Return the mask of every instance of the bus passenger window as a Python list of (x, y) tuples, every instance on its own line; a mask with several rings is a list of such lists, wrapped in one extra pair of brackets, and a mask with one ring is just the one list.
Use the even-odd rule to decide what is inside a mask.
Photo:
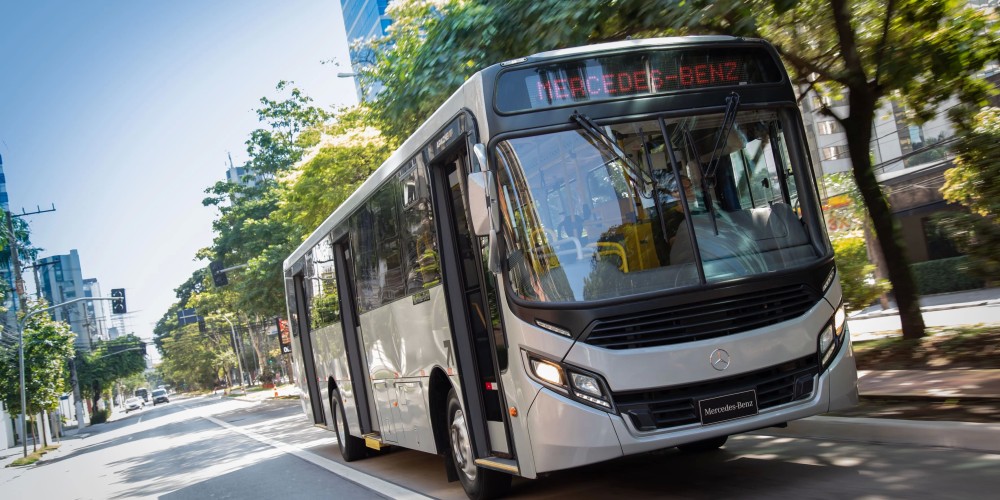
[(405, 294), (409, 295), (434, 286), (440, 283), (440, 268), (433, 216), (430, 201), (430, 191), (425, 168), (419, 157), (411, 162), (412, 169), (403, 173), (400, 178), (402, 189), (402, 227), (401, 234), (404, 247), (404, 269), (406, 269)]

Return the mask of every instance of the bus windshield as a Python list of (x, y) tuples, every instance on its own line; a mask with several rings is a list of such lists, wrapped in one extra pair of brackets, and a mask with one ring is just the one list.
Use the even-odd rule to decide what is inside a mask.
[(812, 241), (808, 227), (819, 222), (805, 219), (803, 213), (819, 214), (818, 207), (803, 212), (797, 193), (809, 186), (808, 166), (790, 163), (783, 130), (791, 125), (776, 111), (739, 111), (729, 133), (721, 133), (726, 116), (718, 114), (602, 125), (600, 133), (584, 128), (509, 139), (495, 145), (508, 275), (512, 290), (521, 299), (544, 302), (574, 302), (600, 300), (716, 282), (792, 268), (818, 260), (824, 243)]

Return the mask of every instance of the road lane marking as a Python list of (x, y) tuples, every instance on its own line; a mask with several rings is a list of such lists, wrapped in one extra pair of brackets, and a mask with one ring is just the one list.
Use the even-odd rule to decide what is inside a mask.
[(431, 498), (389, 482), (359, 471), (300, 448), (241, 428), (208, 415), (202, 415), (202, 417), (222, 427), (273, 447), (283, 452), (314, 464), (356, 484), (376, 492), (388, 498), (410, 500), (427, 499)]

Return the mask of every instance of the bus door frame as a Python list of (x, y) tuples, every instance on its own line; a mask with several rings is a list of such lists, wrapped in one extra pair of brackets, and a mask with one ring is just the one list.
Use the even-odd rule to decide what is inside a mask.
[(461, 208), (466, 215), (466, 227), (476, 262), (482, 262), (479, 239), (468, 223), (467, 178), (469, 173), (479, 170), (473, 154), (473, 146), (476, 142), (475, 122), (471, 113), (463, 111), (433, 137), (424, 150), (431, 188), (433, 212), (436, 220), (442, 273), (453, 346), (462, 390), (461, 394), (471, 435), (473, 453), (477, 459), (495, 456), (507, 459), (516, 459), (511, 432), (512, 428), (506, 409), (506, 401), (490, 319), (490, 296), (487, 292), (488, 279), (481, 264), (475, 266), (483, 306), (489, 337), (490, 359), (495, 377), (494, 388), (499, 398), (500, 422), (488, 420), (484, 393), (486, 389), (477, 362), (471, 326), (476, 319), (468, 302), (465, 273), (460, 264), (462, 260), (456, 235), (457, 227), (452, 205), (451, 186), (448, 180), (448, 168), (457, 161), (461, 163), (461, 172), (457, 172), (462, 191)]
[(308, 309), (305, 304), (308, 299), (305, 287), (305, 275), (304, 270), (300, 270), (293, 275), (293, 290), (296, 296), (295, 305), (297, 312), (297, 316), (299, 336), (299, 344), (302, 352), (303, 366), (310, 403), (313, 414), (314, 423), (327, 425), (323, 397), (317, 376)]
[(341, 312), (342, 329), (344, 337), (344, 343), (355, 402), (362, 435), (373, 432), (372, 419), (372, 410), (373, 400), (371, 392), (368, 364), (365, 356), (360, 323), (355, 297), (353, 260), (347, 259), (350, 251), (350, 239), (346, 236), (334, 242), (333, 246)]

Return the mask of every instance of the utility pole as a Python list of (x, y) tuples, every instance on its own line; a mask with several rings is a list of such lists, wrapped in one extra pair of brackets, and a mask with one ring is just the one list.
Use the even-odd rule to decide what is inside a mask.
[[(7, 233), (9, 238), (8, 245), (10, 249), (15, 279), (15, 292), (18, 296), (19, 308), (22, 314), (26, 314), (26, 305), (24, 285), (21, 275), (21, 269), (19, 260), (17, 240), (13, 226), (13, 215), (6, 210)], [(23, 449), (23, 456), (27, 457), (26, 402), (23, 330), (19, 325), (17, 330), (18, 338), (19, 376), (21, 391), (21, 412), (20, 416), (21, 438)]]

